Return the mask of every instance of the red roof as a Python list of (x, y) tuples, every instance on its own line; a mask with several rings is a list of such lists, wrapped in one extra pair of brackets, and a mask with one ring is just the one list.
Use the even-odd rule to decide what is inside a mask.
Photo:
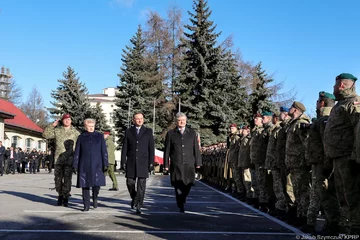
[(34, 131), (42, 133), (43, 131), (44, 130), (37, 125), (31, 120), (18, 108), (12, 103), (3, 99), (0, 99), (0, 111), (2, 111), (16, 116), (12, 119), (5, 119), (4, 121), (6, 125), (8, 125), (23, 128)]

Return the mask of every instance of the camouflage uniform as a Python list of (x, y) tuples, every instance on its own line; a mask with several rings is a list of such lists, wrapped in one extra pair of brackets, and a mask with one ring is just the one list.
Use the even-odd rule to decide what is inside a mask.
[(71, 189), (63, 190), (62, 187), (64, 186), (68, 186), (70, 182), (70, 188), (71, 186), (71, 175), (66, 173), (65, 170), (67, 166), (61, 161), (58, 159), (60, 154), (66, 151), (64, 144), (66, 140), (72, 140), (75, 147), (77, 139), (80, 134), (78, 130), (72, 126), (68, 129), (66, 129), (62, 126), (55, 127), (50, 125), (45, 128), (43, 133), (43, 137), (47, 139), (55, 139), (55, 154), (54, 158), (55, 160), (54, 172), (55, 178), (54, 178), (57, 191), (61, 197), (68, 198), (70, 194)]
[(113, 183), (113, 189), (118, 189), (118, 185), (116, 177), (114, 173), (115, 169), (115, 145), (113, 139), (114, 138), (110, 135), (105, 139), (106, 147), (107, 145), (108, 157), (109, 166), (108, 169), (108, 174)]
[(250, 134), (246, 136), (244, 136), (239, 140), (240, 142), (240, 146), (238, 158), (238, 166), (241, 170), (241, 174), (243, 182), (245, 187), (246, 193), (246, 197), (248, 198), (252, 198), (254, 197), (253, 192), (254, 194), (252, 187), (252, 180), (250, 170), (251, 165), (250, 156), (250, 141), (251, 137)]
[(307, 214), (307, 210), (309, 202), (309, 172), (306, 166), (307, 150), (307, 143), (308, 131), (300, 129), (300, 123), (310, 124), (310, 119), (305, 114), (301, 114), (298, 118), (291, 120), (287, 128), (286, 133), (286, 148), (285, 163), (288, 170), (289, 168), (291, 181), (293, 185), (293, 191), (295, 196), (295, 200), (297, 204), (297, 216), (302, 220), (306, 218)]
[(271, 172), (273, 179), (273, 190), (275, 194), (276, 197), (275, 208), (279, 210), (286, 211), (287, 205), (284, 192), (284, 185), (281, 176), (281, 172), (279, 167), (278, 166), (278, 158), (277, 141), (279, 133), (282, 127), (281, 126), (281, 121), (278, 121), (272, 128), (268, 143), (265, 164), (265, 168), (269, 170), (271, 170)]
[(262, 204), (268, 203), (268, 196), (266, 188), (266, 178), (267, 172), (264, 167), (265, 163), (267, 146), (271, 127), (273, 125), (270, 123), (265, 126), (265, 128), (261, 127), (256, 127), (253, 131), (250, 143), (250, 155), (251, 161), (255, 166), (256, 181), (257, 189), (255, 189), (256, 194), (259, 198), (259, 203)]
[(340, 218), (339, 207), (336, 195), (334, 179), (329, 177), (333, 167), (331, 162), (324, 156), (323, 140), (326, 123), (332, 107), (325, 107), (320, 110), (320, 117), (314, 122), (310, 128), (309, 135), (308, 146), (309, 164), (312, 164), (312, 184), (310, 192), (310, 202), (307, 217), (307, 224), (315, 226), (318, 213), (321, 205), (325, 213), (326, 225), (327, 228), (332, 229), (336, 228)]
[[(335, 186), (336, 186), (337, 195), (341, 211), (348, 210), (349, 215), (350, 233), (353, 234), (360, 234), (360, 200), (359, 191), (360, 187), (359, 178), (359, 165), (355, 162), (360, 155), (359, 148), (360, 141), (356, 138), (360, 134), (358, 126), (360, 111), (360, 97), (356, 95), (355, 88), (341, 90), (339, 96), (336, 96), (338, 101), (331, 111), (330, 115), (326, 124), (324, 135), (324, 146), (325, 154), (332, 160), (334, 167)], [(354, 151), (356, 147), (356, 154)]]
[(237, 192), (240, 193), (245, 193), (240, 173), (237, 166), (238, 164), (239, 140), (240, 139), (239, 135), (236, 133), (230, 135), (229, 140), (230, 143), (228, 153), (228, 159), (230, 171), (232, 172), (232, 176), (235, 182)]

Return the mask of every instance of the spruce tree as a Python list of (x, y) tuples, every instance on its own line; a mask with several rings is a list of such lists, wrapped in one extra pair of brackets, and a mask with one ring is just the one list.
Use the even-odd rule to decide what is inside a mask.
[[(139, 26), (136, 34), (130, 39), (131, 45), (126, 47), (123, 51), (122, 58), (123, 65), (121, 68), (121, 73), (119, 74), (120, 82), (116, 96), (116, 104), (118, 108), (115, 113), (115, 127), (119, 146), (121, 145), (125, 130), (132, 126), (132, 115), (136, 112), (141, 111), (144, 115), (146, 126), (153, 128), (153, 112), (154, 100), (156, 105), (157, 106), (164, 102), (163, 85), (157, 64), (156, 58), (152, 59), (151, 55), (146, 52), (145, 43), (141, 27)], [(155, 121), (155, 132), (160, 131), (159, 121)]]
[(60, 118), (63, 114), (68, 113), (71, 115), (72, 121), (72, 125), (80, 130), (84, 129), (83, 125), (83, 121), (87, 118), (92, 118), (92, 111), (87, 97), (88, 91), (84, 84), (80, 82), (79, 78), (73, 69), (69, 65), (67, 69), (63, 74), (63, 79), (59, 79), (58, 81), (60, 84), (56, 90), (52, 90), (51, 95), (55, 101), (51, 102), (54, 108), (49, 109), (50, 113), (56, 115), (57, 118)]
[(95, 129), (101, 132), (103, 132), (106, 130), (110, 129), (110, 127), (107, 123), (106, 117), (100, 104), (101, 103), (97, 103), (96, 106), (91, 108), (91, 114), (92, 118), (96, 120), (96, 122)]
[(181, 105), (181, 111), (187, 114), (189, 118), (189, 123), (200, 135), (202, 144), (207, 145), (224, 141), (226, 137), (228, 124), (236, 120), (242, 109), (237, 105), (241, 104), (241, 97), (246, 94), (245, 90), (240, 86), (240, 77), (236, 71), (235, 62), (231, 52), (221, 48), (216, 41), (220, 33), (215, 33), (216, 26), (209, 20), (211, 13), (206, 0), (194, 0), (194, 13), (189, 12), (191, 25), (184, 26), (189, 31), (184, 33), (184, 37), (181, 46), (183, 50), (184, 58), (180, 67), (180, 73), (175, 86)]
[[(259, 113), (261, 114), (264, 111), (272, 111), (276, 110), (274, 102), (272, 100), (273, 91), (269, 86), (269, 84), (274, 81), (273, 80), (270, 76), (267, 75), (265, 70), (263, 70), (261, 61), (260, 63), (259, 63), (255, 66), (253, 76), (252, 89), (252, 93), (250, 94), (251, 110), (252, 115)], [(252, 126), (253, 126), (253, 121), (249, 120), (250, 121)]]

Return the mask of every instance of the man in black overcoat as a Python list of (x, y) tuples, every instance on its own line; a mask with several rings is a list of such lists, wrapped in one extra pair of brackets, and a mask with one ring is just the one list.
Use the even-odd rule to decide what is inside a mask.
[(186, 126), (187, 118), (184, 113), (179, 112), (176, 116), (177, 120), (177, 127), (167, 133), (165, 142), (164, 159), (164, 169), (169, 171), (169, 157), (170, 159), (170, 173), (171, 183), (175, 190), (176, 199), (180, 212), (185, 212), (184, 205), (186, 201), (186, 198), (190, 191), (191, 187), (195, 181), (195, 168), (200, 168), (202, 164), (201, 156), (198, 139), (196, 132), (190, 128)]
[(4, 165), (5, 155), (6, 151), (4, 146), (2, 145), (2, 141), (0, 141), (0, 175), (3, 176), (4, 170)]
[[(152, 170), (154, 161), (154, 153), (155, 151), (153, 133), (152, 129), (143, 126), (144, 120), (144, 115), (137, 111), (133, 116), (133, 120), (134, 126), (126, 130), (123, 142), (121, 157), (121, 165), (125, 171), (126, 182), (128, 190), (132, 199), (131, 204), (131, 208), (136, 207), (136, 212), (141, 214), (141, 207), (143, 206), (146, 184), (146, 180), (149, 176), (149, 172)], [(137, 188), (135, 191), (135, 186), (137, 183)]]

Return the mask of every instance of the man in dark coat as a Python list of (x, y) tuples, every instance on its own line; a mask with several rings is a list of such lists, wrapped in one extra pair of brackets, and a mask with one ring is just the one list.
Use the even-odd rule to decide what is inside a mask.
[(17, 158), (17, 154), (16, 151), (15, 151), (13, 146), (11, 146), (7, 156), (8, 165), (7, 174), (10, 172), (12, 172), (12, 174), (15, 174), (15, 170), (16, 164), (15, 162)]
[(2, 144), (2, 141), (0, 141), (0, 173), (2, 177), (4, 172), (4, 168), (5, 152), (6, 152), (5, 148)]
[(95, 131), (95, 119), (85, 119), (84, 124), (86, 131), (79, 136), (76, 142), (73, 164), (72, 165), (73, 169), (77, 174), (77, 188), (82, 188), (82, 192), (84, 205), (84, 209), (81, 211), (89, 211), (90, 205), (90, 188), (92, 188), (93, 207), (97, 209), (97, 197), (99, 193), (100, 186), (104, 186), (106, 185), (104, 173), (108, 170), (108, 154), (103, 134)]
[[(152, 129), (143, 126), (144, 120), (144, 114), (138, 112), (133, 115), (133, 120), (134, 126), (126, 130), (121, 155), (121, 162), (126, 174), (125, 176), (128, 190), (132, 199), (131, 204), (131, 208), (136, 207), (136, 212), (141, 214), (141, 208), (143, 205), (143, 201), (145, 193), (146, 184), (146, 180), (149, 176), (149, 172), (153, 169), (155, 147), (154, 146), (154, 141)], [(137, 182), (137, 190), (134, 189)]]
[(195, 131), (186, 126), (187, 118), (184, 113), (179, 112), (176, 116), (177, 120), (177, 127), (167, 133), (165, 142), (164, 161), (164, 167), (166, 171), (169, 170), (169, 157), (171, 161), (170, 166), (171, 183), (175, 190), (176, 199), (180, 212), (185, 212), (184, 203), (186, 202), (186, 198), (190, 191), (191, 187), (195, 181), (195, 167), (199, 169), (202, 164), (201, 157), (197, 135)]

